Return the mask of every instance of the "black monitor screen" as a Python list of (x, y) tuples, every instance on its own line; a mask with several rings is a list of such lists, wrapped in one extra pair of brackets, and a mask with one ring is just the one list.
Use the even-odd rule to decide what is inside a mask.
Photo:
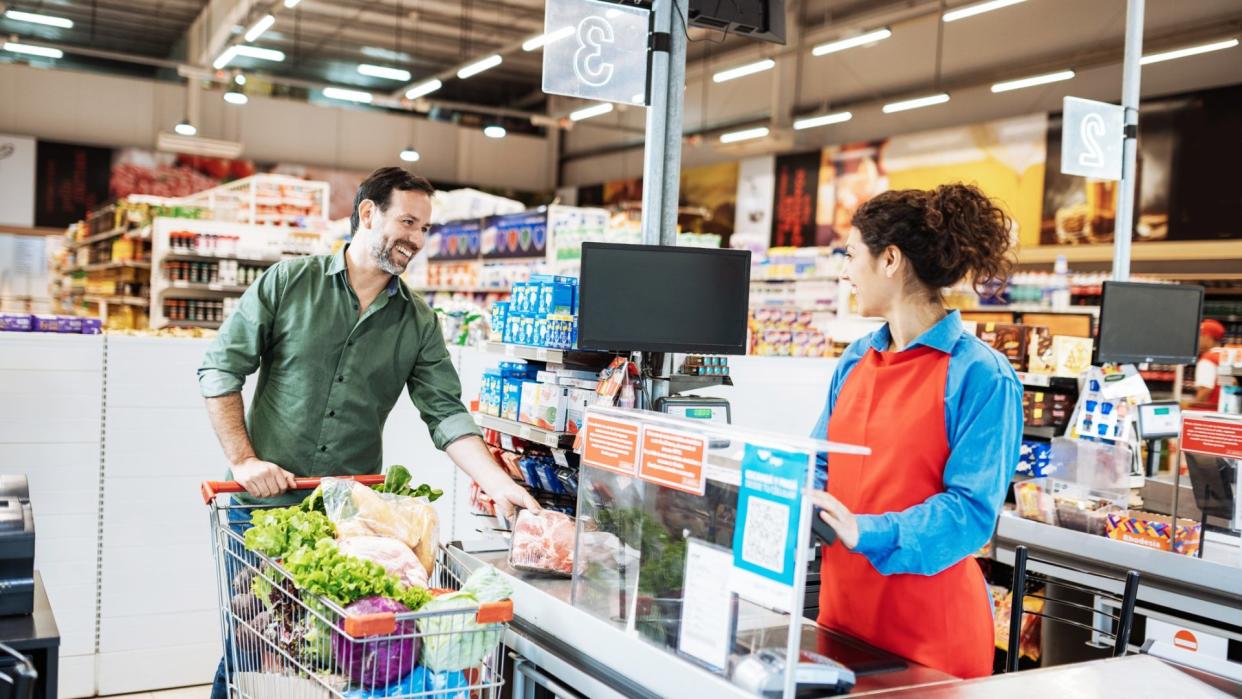
[(1204, 290), (1201, 286), (1169, 284), (1151, 284), (1127, 282), (1104, 282), (1096, 363), (1134, 363), (1189, 364), (1196, 361)]
[(595, 243), (584, 243), (582, 253), (580, 284), (578, 346), (586, 350), (674, 352), (698, 352), (714, 354), (745, 354), (749, 297), (750, 255), (749, 251)]

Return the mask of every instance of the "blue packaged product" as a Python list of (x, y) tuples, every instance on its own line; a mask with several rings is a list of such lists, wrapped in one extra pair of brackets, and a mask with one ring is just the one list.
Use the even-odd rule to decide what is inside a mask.
[(541, 275), (532, 275), (528, 283), (528, 305), (531, 313), (539, 315), (545, 315), (550, 312), (547, 309), (549, 297), (549, 286), (553, 281), (553, 277), (549, 275)]
[(535, 321), (535, 336), (533, 344), (539, 347), (551, 347), (550, 341), (549, 322), (547, 318), (537, 318)]
[(517, 422), (519, 413), (522, 388), (522, 379), (506, 378), (503, 382), (502, 390), (501, 411), (500, 417)]
[(522, 317), (521, 321), (521, 334), (518, 343), (529, 346), (534, 345), (535, 337), (535, 317), (528, 314)]
[(572, 314), (577, 312), (577, 280), (571, 277), (554, 277), (551, 282), (545, 282), (542, 292), (545, 298), (543, 306), (547, 309), (543, 312), (550, 314)]
[(569, 494), (563, 486), (557, 476), (555, 463), (549, 460), (541, 460), (539, 464), (539, 473), (541, 480), (547, 491), (557, 494)]
[(519, 314), (525, 312), (525, 283), (514, 283), (511, 288), (510, 295), (510, 305), (509, 312), (512, 314)]
[(497, 302), (492, 304), (491, 311), (489, 340), (493, 341), (500, 342), (504, 340), (506, 325), (510, 304), (507, 302)]
[(81, 333), (90, 335), (102, 333), (102, 321), (98, 318), (83, 318)]
[(24, 314), (0, 313), (0, 331), (21, 332), (31, 332), (34, 326), (34, 320), (32, 315)]
[(519, 335), (520, 321), (520, 317), (516, 312), (511, 309), (507, 317), (504, 331), (503, 342), (510, 344), (515, 344)]

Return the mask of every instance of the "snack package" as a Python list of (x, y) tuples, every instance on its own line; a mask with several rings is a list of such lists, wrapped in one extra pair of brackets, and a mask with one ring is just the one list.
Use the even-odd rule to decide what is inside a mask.
[(1055, 355), (1053, 351), (1053, 335), (1047, 327), (1037, 326), (1031, 328), (1028, 350), (1028, 372), (1038, 374), (1052, 374), (1055, 369)]
[(338, 540), (361, 536), (391, 537), (405, 544), (417, 557), (429, 576), (433, 570), (438, 539), (438, 517), (433, 507), (422, 499), (388, 493), (379, 493), (371, 488), (351, 480), (324, 478), (320, 484), (326, 516), (336, 525)]
[(1066, 336), (1054, 336), (1052, 343), (1052, 350), (1055, 360), (1055, 375), (1064, 377), (1077, 378), (1091, 366), (1093, 350), (1093, 340), (1089, 338), (1082, 338)]
[(576, 525), (575, 519), (567, 515), (546, 510), (539, 514), (530, 510), (521, 510), (517, 516), (512, 535), (509, 562), (511, 567), (523, 571), (569, 577), (573, 571), (573, 556)]
[(1016, 371), (1025, 371), (1030, 330), (1027, 326), (988, 322), (979, 328), (978, 333), (979, 338), (1005, 356)]
[(381, 566), (388, 572), (395, 575), (408, 586), (426, 588), (428, 584), (428, 572), (420, 561), (406, 544), (392, 537), (356, 536), (342, 539), (337, 542), (338, 548), (342, 553), (358, 558), (375, 562)]

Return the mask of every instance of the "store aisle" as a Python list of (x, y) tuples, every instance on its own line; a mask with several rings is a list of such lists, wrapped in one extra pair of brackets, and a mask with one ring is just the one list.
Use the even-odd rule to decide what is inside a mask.
[(207, 685), (202, 686), (188, 687), (162, 691), (121, 695), (115, 695), (110, 699), (209, 699), (211, 686)]

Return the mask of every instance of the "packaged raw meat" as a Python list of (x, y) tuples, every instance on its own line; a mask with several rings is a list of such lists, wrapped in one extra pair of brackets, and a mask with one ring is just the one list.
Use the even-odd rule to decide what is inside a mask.
[(355, 536), (337, 540), (337, 546), (341, 553), (377, 563), (390, 573), (395, 574), (406, 586), (427, 588), (428, 578), (426, 569), (408, 546), (400, 540), (391, 537), (369, 536)]
[(573, 571), (573, 559), (576, 524), (574, 518), (564, 514), (545, 510), (540, 513), (522, 509), (517, 516), (512, 533), (509, 563), (516, 570), (570, 577)]

